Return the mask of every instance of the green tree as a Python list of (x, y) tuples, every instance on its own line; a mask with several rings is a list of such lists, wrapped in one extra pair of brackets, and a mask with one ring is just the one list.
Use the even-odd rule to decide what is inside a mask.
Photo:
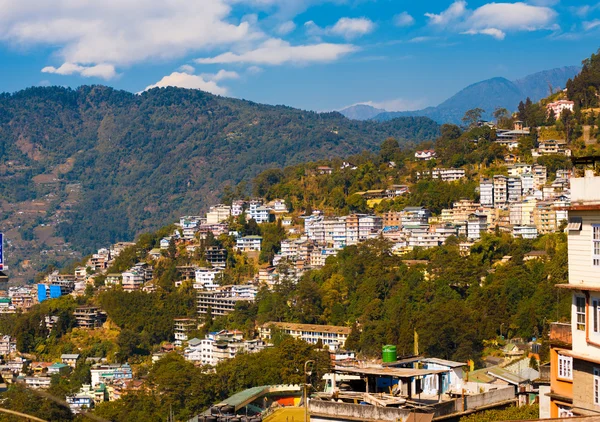
[(464, 125), (468, 127), (472, 127), (476, 125), (479, 120), (481, 120), (481, 116), (486, 111), (480, 108), (475, 108), (469, 110), (465, 112), (465, 114), (462, 119), (461, 119)]

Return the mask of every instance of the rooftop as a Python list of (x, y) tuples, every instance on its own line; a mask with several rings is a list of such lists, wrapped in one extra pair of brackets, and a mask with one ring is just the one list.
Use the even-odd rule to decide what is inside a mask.
[(365, 368), (336, 366), (334, 371), (338, 372), (363, 375), (384, 376), (398, 378), (408, 378), (443, 373), (449, 371), (445, 370), (431, 370), (407, 368), (383, 367), (369, 367)]
[(266, 328), (272, 326), (279, 328), (298, 331), (328, 332), (333, 333), (346, 334), (350, 334), (351, 328), (347, 327), (326, 325), (302, 324), (295, 323), (275, 322), (267, 322), (262, 326)]

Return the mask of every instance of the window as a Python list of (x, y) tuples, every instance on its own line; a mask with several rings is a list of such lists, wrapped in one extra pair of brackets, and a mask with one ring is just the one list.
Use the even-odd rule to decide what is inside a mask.
[(592, 232), (593, 253), (592, 258), (593, 266), (600, 266), (600, 225), (594, 225), (592, 226), (593, 234)]
[(593, 331), (597, 333), (600, 331), (600, 327), (599, 322), (600, 322), (599, 313), (600, 310), (598, 306), (598, 301), (599, 300), (595, 299), (592, 301), (593, 307)]
[(559, 405), (558, 408), (558, 417), (561, 418), (573, 417), (574, 415), (571, 409), (571, 408), (564, 407)]
[(600, 369), (594, 367), (593, 372), (594, 375), (593, 380), (593, 386), (594, 404), (599, 405), (600, 405)]
[(585, 309), (586, 305), (585, 298), (583, 297), (576, 297), (576, 310), (577, 326), (577, 330), (585, 330)]
[(572, 380), (572, 370), (573, 362), (572, 357), (568, 356), (558, 355), (558, 377), (560, 378)]

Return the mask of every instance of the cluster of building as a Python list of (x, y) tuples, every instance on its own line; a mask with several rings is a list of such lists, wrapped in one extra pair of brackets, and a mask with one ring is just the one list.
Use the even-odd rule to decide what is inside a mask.
[(204, 339), (193, 338), (187, 342), (187, 346), (183, 352), (185, 359), (199, 365), (205, 365), (214, 366), (223, 361), (234, 357), (240, 353), (254, 353), (262, 350), (268, 345), (260, 339), (244, 340), (242, 331), (233, 331), (223, 330), (218, 332), (212, 332), (206, 335)]
[[(75, 413), (92, 408), (100, 402), (119, 399), (126, 391), (141, 387), (141, 382), (134, 383), (131, 367), (127, 364), (116, 364), (96, 363), (104, 359), (98, 358), (87, 358), (85, 363), (91, 363), (91, 384), (83, 385), (80, 391), (66, 397), (66, 401), (71, 409)], [(21, 383), (32, 389), (46, 389), (50, 387), (53, 375), (61, 375), (68, 376), (84, 359), (78, 354), (62, 354), (58, 362), (36, 362), (20, 356), (9, 359), (5, 356), (5, 363), (0, 366), (0, 374), (6, 384)]]
[(529, 238), (534, 238), (538, 235), (557, 231), (560, 227), (561, 223), (567, 219), (565, 208), (570, 203), (570, 182), (571, 170), (557, 170), (556, 179), (551, 183), (547, 183), (547, 171), (544, 166), (518, 163), (508, 167), (508, 176), (502, 175), (497, 175), (490, 178), (482, 178), (479, 184), (481, 212), (488, 214), (488, 225), (496, 226), (506, 231), (512, 228), (513, 234)]

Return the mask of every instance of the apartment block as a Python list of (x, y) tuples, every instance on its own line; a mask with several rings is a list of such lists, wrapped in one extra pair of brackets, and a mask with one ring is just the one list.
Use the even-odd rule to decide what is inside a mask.
[(317, 344), (320, 340), (324, 346), (332, 348), (343, 348), (346, 341), (352, 330), (348, 327), (322, 325), (302, 324), (278, 322), (268, 322), (259, 327), (259, 333), (262, 340), (269, 340), (272, 336), (272, 331), (274, 328), (280, 330), (284, 333), (296, 338), (303, 340), (311, 344)]
[[(571, 177), (571, 196), (572, 204), (569, 208), (567, 231), (568, 235), (568, 255), (569, 283), (556, 286), (570, 291), (572, 295), (570, 337), (566, 327), (562, 327), (562, 336), (557, 326), (553, 326), (551, 332), (551, 370), (550, 417), (581, 416), (597, 416), (600, 412), (600, 177), (595, 176), (593, 170), (585, 170), (584, 177)], [(562, 337), (563, 341), (557, 343), (557, 337)]]

